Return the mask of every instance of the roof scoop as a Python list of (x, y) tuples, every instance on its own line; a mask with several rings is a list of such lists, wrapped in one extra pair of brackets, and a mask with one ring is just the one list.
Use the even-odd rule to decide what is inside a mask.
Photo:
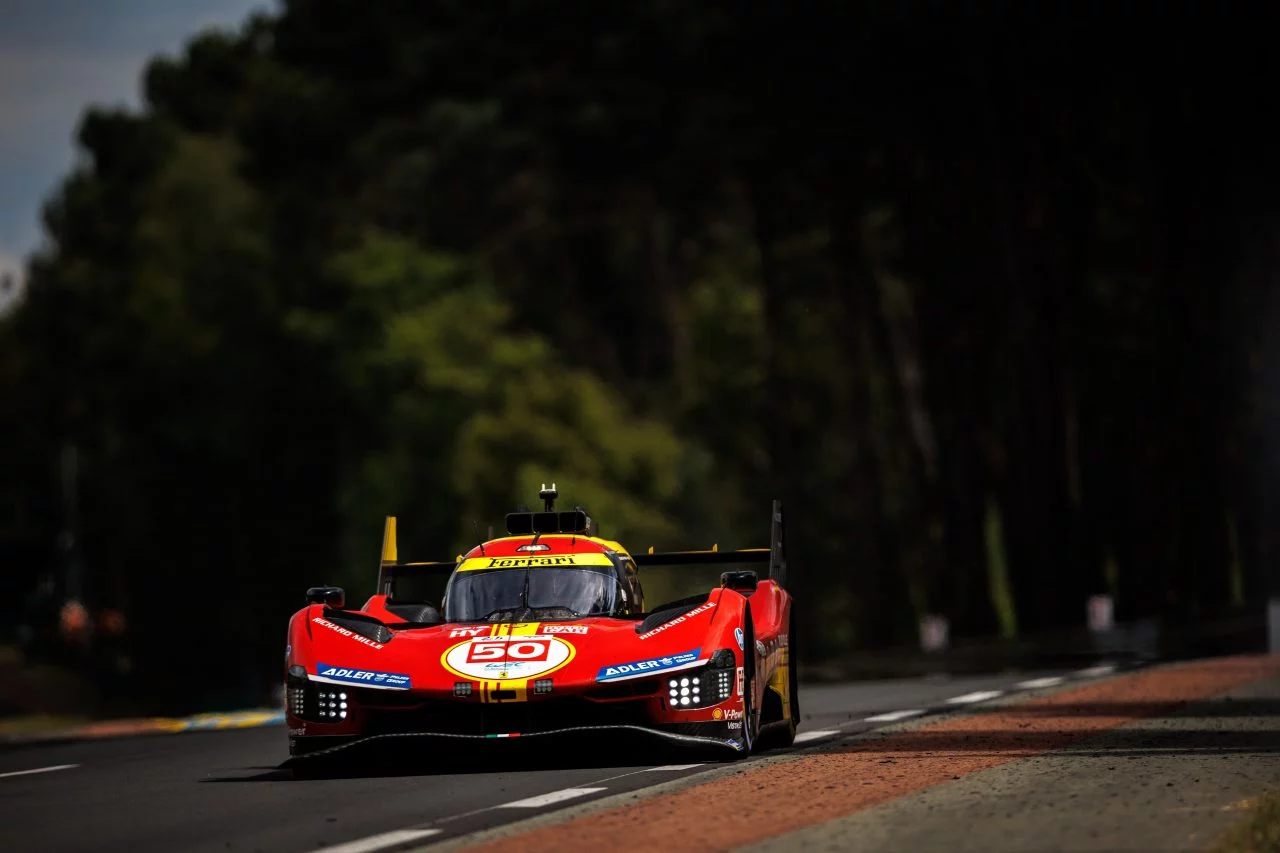
[(549, 534), (586, 534), (592, 531), (592, 521), (583, 509), (577, 508), (571, 511), (556, 512), (555, 501), (558, 496), (558, 490), (554, 482), (549, 489), (544, 482), (538, 496), (544, 501), (544, 512), (510, 512), (506, 517), (507, 530), (510, 535)]

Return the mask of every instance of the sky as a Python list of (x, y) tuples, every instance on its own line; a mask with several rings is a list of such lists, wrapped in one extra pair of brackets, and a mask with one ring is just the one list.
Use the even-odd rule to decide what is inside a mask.
[[(179, 53), (190, 36), (208, 27), (235, 28), (255, 10), (275, 10), (275, 0), (0, 0), (0, 281), (8, 273), (20, 277), (23, 260), (41, 242), (40, 207), (76, 158), (73, 139), (80, 117), (90, 104), (138, 106), (141, 72), (152, 55)], [(0, 286), (0, 310), (14, 297)]]

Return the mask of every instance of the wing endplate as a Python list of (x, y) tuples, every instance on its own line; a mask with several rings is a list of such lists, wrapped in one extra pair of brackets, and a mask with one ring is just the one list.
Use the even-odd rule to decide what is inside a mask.
[(768, 577), (782, 586), (786, 585), (787, 564), (785, 550), (782, 504), (780, 500), (774, 500), (772, 507), (769, 547), (724, 551), (715, 546), (710, 550), (663, 552), (635, 553), (632, 557), (637, 566), (721, 565), (759, 563), (768, 563)]

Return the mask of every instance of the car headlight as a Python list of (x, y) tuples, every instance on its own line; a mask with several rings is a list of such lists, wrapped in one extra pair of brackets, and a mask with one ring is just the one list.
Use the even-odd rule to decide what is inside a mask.
[(669, 678), (667, 684), (669, 702), (673, 709), (688, 710), (717, 705), (729, 699), (732, 694), (736, 660), (731, 649), (720, 649), (710, 658), (706, 667), (690, 672), (684, 672)]
[(320, 721), (333, 723), (346, 719), (348, 712), (348, 695), (345, 690), (339, 690), (330, 685), (319, 685), (325, 689), (316, 690), (317, 704), (317, 716)]
[(304, 669), (300, 678), (294, 670), (302, 667), (290, 667), (286, 688), (286, 695), (289, 712), (302, 719), (317, 722), (337, 723), (346, 719), (350, 708), (348, 689), (325, 683), (307, 681)]

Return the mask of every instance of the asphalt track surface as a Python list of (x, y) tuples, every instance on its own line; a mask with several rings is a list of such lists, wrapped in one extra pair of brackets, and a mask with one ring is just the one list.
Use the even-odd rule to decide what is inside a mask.
[[(351, 853), (371, 853), (442, 841), (566, 807), (679, 779), (708, 770), (705, 758), (626, 753), (514, 755), (497, 748), (464, 766), (418, 766), (301, 780), (279, 766), (287, 758), (286, 733), (279, 726), (259, 729), (175, 734), (11, 748), (0, 753), (0, 819), (4, 828), (2, 848), (17, 851), (254, 851), (296, 853), (327, 849)], [(802, 687), (802, 722), (796, 750), (838, 735), (848, 735), (935, 713), (973, 707), (1023, 691), (1085, 681), (1112, 673), (1111, 666), (1083, 670), (963, 677), (892, 680)]]

